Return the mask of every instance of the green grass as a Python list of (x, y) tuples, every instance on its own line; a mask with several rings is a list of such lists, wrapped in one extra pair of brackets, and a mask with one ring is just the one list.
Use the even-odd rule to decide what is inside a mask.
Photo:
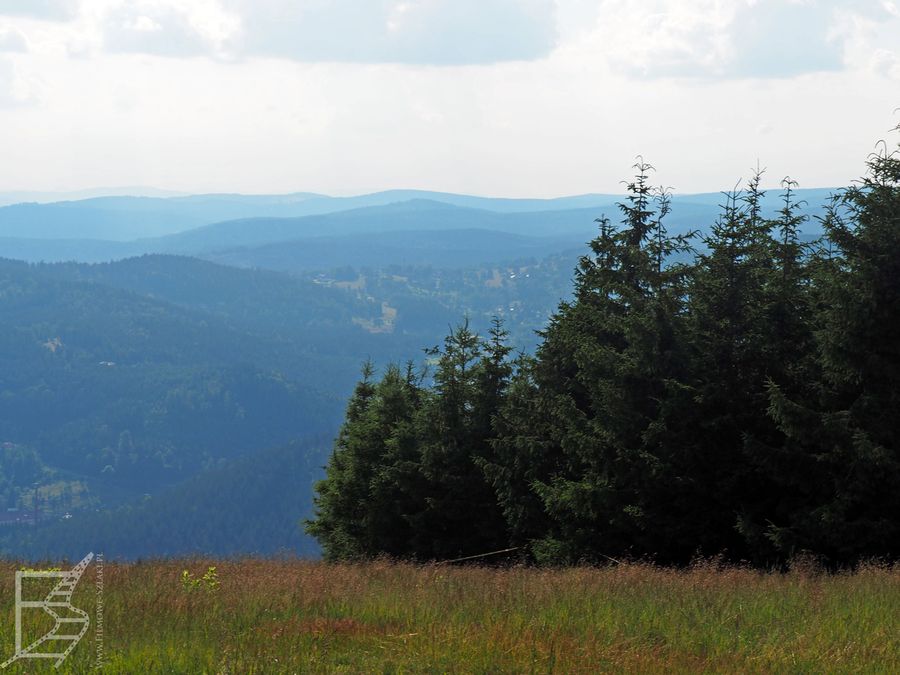
[[(381, 562), (352, 566), (296, 561), (214, 561), (197, 560), (104, 565), (104, 673), (279, 673), (283, 672), (410, 673), (705, 673), (893, 673), (900, 672), (900, 568), (866, 567), (853, 574), (827, 576), (802, 571), (775, 575), (710, 565), (679, 571), (638, 564), (554, 570), (418, 566)], [(12, 653), (14, 564), (0, 564), (0, 647), (3, 660)], [(97, 666), (93, 626), (60, 671), (86, 673)], [(73, 602), (93, 615), (97, 596), (93, 564), (80, 584)], [(182, 582), (184, 569), (199, 579), (212, 564), (218, 568), (218, 589)], [(50, 672), (50, 665), (17, 662), (8, 672)]]

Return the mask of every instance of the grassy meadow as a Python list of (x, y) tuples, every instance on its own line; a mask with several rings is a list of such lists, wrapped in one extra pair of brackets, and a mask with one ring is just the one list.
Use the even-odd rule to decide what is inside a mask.
[[(900, 673), (900, 568), (870, 566), (845, 575), (821, 575), (806, 569), (778, 575), (705, 564), (686, 570), (665, 569), (643, 564), (625, 564), (601, 568), (540, 569), (421, 566), (383, 562), (332, 565), (318, 562), (252, 559), (239, 561), (167, 561), (102, 566), (103, 643), (96, 640), (97, 565), (91, 565), (79, 584), (72, 603), (90, 612), (94, 624), (59, 671), (78, 673), (96, 670), (101, 646), (104, 672), (115, 673), (559, 673), (786, 673)], [(0, 661), (12, 655), (14, 639), (14, 563), (0, 563)], [(18, 661), (7, 672), (52, 672), (52, 663)]]

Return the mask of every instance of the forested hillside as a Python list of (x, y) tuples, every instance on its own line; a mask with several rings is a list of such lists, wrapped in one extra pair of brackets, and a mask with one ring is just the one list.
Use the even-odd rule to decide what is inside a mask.
[[(0, 496), (9, 521), (29, 524), (37, 512), (39, 531), (10, 526), (0, 531), (0, 550), (60, 554), (70, 550), (51, 546), (85, 539), (89, 533), (106, 532), (109, 555), (135, 556), (159, 551), (311, 551), (315, 543), (296, 525), (311, 510), (311, 486), (326, 458), (320, 451), (298, 472), (284, 470), (285, 483), (271, 482), (270, 491), (251, 499), (252, 485), (262, 485), (252, 463), (274, 461), (263, 454), (289, 441), (323, 435), (329, 444), (362, 363), (370, 357), (382, 365), (408, 357), (423, 359), (422, 346), (437, 343), (448, 324), (469, 313), (475, 325), (486, 327), (492, 314), (506, 314), (524, 343), (533, 343), (533, 333), (569, 286), (570, 257), (450, 270), (426, 267), (341, 269), (295, 277), (277, 273), (227, 267), (188, 257), (148, 256), (107, 264), (30, 264), (0, 260), (0, 310), (6, 325), (0, 341), (0, 453)], [(212, 496), (240, 492), (243, 506), (239, 517)], [(302, 497), (303, 504), (289, 511), (276, 505)], [(295, 538), (286, 539), (286, 514), (290, 515)], [(179, 520), (176, 510), (205, 515)], [(166, 543), (153, 532), (173, 531)], [(257, 536), (247, 536), (246, 524), (253, 523)], [(129, 536), (112, 537), (120, 526)], [(282, 526), (260, 527), (260, 519)], [(232, 461), (245, 463), (231, 471)]]
[(198, 554), (222, 556), (287, 554), (313, 556), (319, 552), (315, 541), (305, 535), (297, 523), (311, 514), (314, 482), (319, 478), (330, 436), (321, 439), (309, 438), (219, 463), (173, 487), (148, 494), (125, 505), (107, 509), (74, 511), (71, 518), (49, 522), (39, 527), (0, 532), (0, 545), (12, 546), (17, 556), (33, 559), (59, 557), (78, 558), (85, 550), (108, 551), (113, 558), (152, 558)]
[(59, 470), (62, 475), (88, 479), (136, 494), (180, 480), (214, 461), (290, 440), (300, 435), (328, 431), (340, 408), (339, 397), (316, 385), (314, 374), (329, 375), (326, 366), (300, 347), (274, 337), (262, 338), (212, 315), (196, 313), (172, 304), (98, 284), (56, 280), (53, 275), (17, 262), (0, 263), (0, 307), (5, 325), (0, 341), (0, 439), (34, 449), (44, 464)]
[(357, 353), (369, 333), (352, 319), (365, 316), (365, 304), (343, 291), (275, 274), (230, 269), (196, 260), (158, 257), (94, 267), (80, 265), (36, 266), (0, 260), (0, 312), (5, 324), (0, 343), (0, 494), (6, 527), (0, 529), (0, 551), (22, 555), (67, 555), (94, 541), (115, 557), (198, 551), (237, 552), (314, 551), (296, 524), (309, 511), (311, 483), (323, 458), (315, 445), (284, 444), (321, 435), (329, 439), (339, 420), (344, 392), (359, 364)]
[(726, 195), (718, 220), (700, 232), (669, 234), (669, 192), (651, 188), (651, 167), (640, 162), (616, 223), (605, 217), (576, 270), (574, 297), (555, 311), (534, 356), (513, 357), (500, 321), (481, 339), (465, 324), (452, 332), (435, 356), (432, 374), (395, 366), (380, 375), (367, 368), (352, 397), (323, 482), (317, 486), (317, 515), (306, 524), (331, 559), (358, 559), (384, 554), (419, 560), (454, 558), (514, 547), (528, 559), (552, 564), (643, 557), (666, 563), (687, 563), (696, 556), (718, 556), (768, 567), (806, 553), (835, 565), (900, 555), (900, 449), (898, 445), (900, 354), (896, 337), (900, 300), (900, 153), (872, 155), (863, 181), (834, 197), (821, 220), (825, 236), (809, 244), (800, 235), (808, 225), (789, 178), (782, 183), (780, 213), (765, 215), (759, 173), (741, 190)]

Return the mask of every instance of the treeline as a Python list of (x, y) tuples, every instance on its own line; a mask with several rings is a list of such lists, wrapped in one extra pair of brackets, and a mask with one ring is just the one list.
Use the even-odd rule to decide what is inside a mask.
[(324, 480), (317, 485), (316, 517), (306, 525), (331, 559), (364, 558), (382, 554), (412, 559), (448, 559), (517, 546), (539, 564), (644, 557), (675, 565), (712, 554), (769, 566), (801, 553), (813, 553), (834, 564), (900, 555), (900, 338), (900, 155), (885, 151), (870, 157), (867, 176), (832, 199), (822, 219), (825, 237), (809, 245), (799, 238), (805, 219), (789, 178), (783, 182), (783, 208), (775, 218), (762, 216), (759, 173), (741, 190), (727, 195), (718, 220), (702, 235), (668, 235), (669, 192), (650, 187), (650, 166), (639, 162), (616, 227), (605, 218), (575, 272), (573, 300), (562, 303), (544, 330), (535, 357), (512, 357), (499, 321), (485, 340), (462, 325), (431, 353), (431, 375), (391, 365), (378, 379), (369, 364), (350, 402)]

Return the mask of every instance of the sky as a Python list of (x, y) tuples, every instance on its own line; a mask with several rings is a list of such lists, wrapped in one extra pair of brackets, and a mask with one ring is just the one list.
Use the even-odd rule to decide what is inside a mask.
[(879, 138), (897, 145), (900, 101), (900, 0), (44, 0), (0, 0), (0, 190), (76, 190), (101, 186), (140, 185), (187, 192), (279, 193), (305, 190), (343, 196), (399, 187), (514, 197), (548, 197), (593, 192), (620, 193), (638, 154), (657, 168), (653, 181), (683, 193), (729, 189), (759, 164), (770, 188), (788, 174), (804, 187), (838, 187), (859, 177)]

